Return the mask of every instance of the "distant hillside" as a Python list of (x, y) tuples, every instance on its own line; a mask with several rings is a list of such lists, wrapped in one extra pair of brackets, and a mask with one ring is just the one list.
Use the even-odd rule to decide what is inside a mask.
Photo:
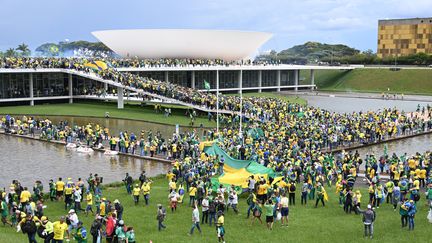
[(269, 54), (259, 56), (258, 59), (265, 59), (275, 61), (275, 60), (279, 61), (283, 63), (297, 63), (302, 64), (314, 62), (321, 61), (337, 60), (344, 57), (349, 57), (357, 55), (361, 52), (360, 51), (345, 45), (339, 44), (335, 44), (335, 45), (309, 41), (301, 45), (297, 45), (292, 47), (288, 49), (283, 50), (278, 53), (273, 51)]
[(352, 56), (360, 53), (360, 51), (345, 45), (339, 44), (331, 45), (333, 44), (327, 44), (316, 42), (307, 42), (302, 45), (297, 45), (290, 48), (282, 51), (278, 53), (278, 56), (295, 56), (304, 57), (310, 60), (328, 58), (335, 57)]

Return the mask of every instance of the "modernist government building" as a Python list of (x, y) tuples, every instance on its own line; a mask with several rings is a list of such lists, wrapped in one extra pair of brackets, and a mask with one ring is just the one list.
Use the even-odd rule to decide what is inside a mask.
[[(258, 48), (271, 38), (273, 34), (261, 32), (210, 30), (182, 30), (143, 29), (139, 30), (118, 30), (96, 31), (92, 34), (121, 57), (126, 58), (153, 59), (169, 58), (186, 59), (217, 59), (227, 61), (235, 61), (247, 59), (257, 53)], [(353, 69), (353, 67), (343, 66), (316, 66), (283, 64), (271, 65), (250, 65), (232, 64), (234, 65), (162, 66), (151, 66), (135, 68), (116, 68), (121, 72), (128, 72), (159, 80), (178, 84), (184, 86), (204, 90), (204, 80), (210, 84), (210, 91), (232, 92), (255, 91), (253, 92), (310, 89), (314, 89), (314, 70), (321, 69), (337, 69), (342, 70)], [(94, 75), (66, 69), (0, 69), (0, 104), (23, 103), (32, 105), (49, 101), (56, 101), (73, 102), (73, 99), (96, 99), (97, 97), (88, 94), (84, 91), (94, 88), (109, 90), (118, 88), (118, 95), (110, 98), (119, 99), (119, 108), (123, 108), (123, 89), (114, 82), (103, 80)], [(310, 80), (300, 80), (300, 70), (310, 71)]]

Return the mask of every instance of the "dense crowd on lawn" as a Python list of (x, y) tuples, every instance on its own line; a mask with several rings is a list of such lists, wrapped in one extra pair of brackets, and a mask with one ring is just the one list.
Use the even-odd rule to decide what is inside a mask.
[[(225, 242), (225, 214), (235, 218), (238, 213), (239, 193), (245, 192), (248, 196), (245, 202), (248, 206), (246, 214), (252, 224), (265, 220), (268, 229), (273, 229), (274, 223), (280, 221), (281, 226), (288, 226), (290, 210), (303, 210), (295, 206), (299, 197), (301, 205), (307, 206), (311, 200), (316, 208), (320, 203), (324, 208), (329, 197), (326, 190), (334, 190), (339, 199), (339, 204), (347, 214), (353, 213), (362, 215), (365, 228), (365, 236), (373, 237), (373, 225), (381, 207), (391, 207), (398, 210), (402, 226), (414, 231), (414, 221), (418, 206), (422, 207), (426, 201), (429, 209), (428, 219), (432, 224), (432, 178), (430, 174), (432, 156), (431, 152), (419, 153), (411, 156), (395, 154), (391, 155), (384, 154), (378, 158), (371, 154), (363, 158), (357, 153), (340, 153), (334, 156), (327, 154), (310, 163), (292, 164), (274, 178), (252, 176), (248, 178), (248, 186), (241, 191), (230, 185), (213, 186), (210, 177), (218, 173), (210, 165), (215, 162), (219, 166), (223, 166), (220, 160), (211, 157), (202, 152), (198, 159), (189, 157), (174, 162), (171, 170), (166, 174), (168, 207), (170, 212), (164, 206), (167, 202), (152, 202), (157, 204), (155, 229), (162, 231), (166, 226), (164, 221), (168, 213), (175, 214), (178, 207), (192, 207), (192, 226), (189, 234), (193, 234), (195, 229), (202, 231), (202, 224), (215, 225), (219, 242)], [(36, 242), (36, 235), (46, 242), (60, 242), (64, 239), (74, 239), (78, 242), (86, 242), (92, 237), (94, 243), (104, 238), (108, 242), (135, 242), (135, 230), (141, 230), (127, 225), (127, 218), (122, 217), (128, 209), (118, 200), (103, 192), (102, 179), (98, 174), (90, 175), (84, 182), (80, 177), (75, 182), (72, 178), (51, 180), (46, 191), (41, 181), (35, 181), (32, 191), (15, 180), (9, 185), (7, 191), (0, 192), (2, 224), (14, 226), (27, 235), (30, 242)], [(152, 183), (144, 172), (134, 180), (127, 172), (124, 181), (126, 193), (132, 196), (136, 206), (142, 204), (149, 205)], [(65, 216), (50, 219), (46, 216), (44, 203), (47, 199), (64, 203)], [(79, 218), (90, 214), (96, 217), (91, 225), (84, 225)], [(365, 164), (366, 182), (357, 179), (361, 164)], [(359, 189), (363, 183), (367, 184), (367, 195), (362, 195)], [(382, 180), (383, 173), (389, 175), (389, 179)], [(426, 199), (421, 199), (422, 192), (426, 192)]]

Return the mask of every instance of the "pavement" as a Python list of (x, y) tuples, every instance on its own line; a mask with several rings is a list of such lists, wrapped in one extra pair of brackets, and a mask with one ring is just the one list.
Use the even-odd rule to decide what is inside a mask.
[[(384, 100), (381, 93), (346, 92), (333, 92), (314, 90), (316, 91), (305, 90), (301, 90), (296, 92), (294, 91), (283, 91), (279, 94), (286, 95), (309, 96), (315, 96), (332, 97), (355, 98), (373, 99)], [(404, 95), (402, 99), (401, 94), (397, 94), (396, 99), (391, 95), (388, 100), (411, 101), (432, 102), (432, 96), (422, 95)]]

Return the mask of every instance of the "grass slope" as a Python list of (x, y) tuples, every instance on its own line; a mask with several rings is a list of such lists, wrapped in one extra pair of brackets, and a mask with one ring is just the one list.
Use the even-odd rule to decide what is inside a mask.
[[(275, 223), (274, 231), (267, 230), (265, 224), (256, 223), (252, 226), (249, 220), (245, 219), (247, 207), (245, 197), (239, 200), (240, 215), (235, 215), (232, 210), (225, 214), (226, 242), (233, 242), (295, 242), (372, 242), (363, 238), (363, 225), (360, 216), (352, 214), (348, 215), (343, 212), (342, 208), (338, 206), (338, 199), (334, 187), (327, 190), (331, 199), (325, 207), (312, 208), (314, 202), (309, 201), (307, 206), (300, 205), (300, 198), (297, 192), (296, 206), (290, 206), (290, 220), (289, 227), (280, 227), (280, 222)], [(200, 236), (197, 230), (191, 238), (187, 234), (191, 226), (191, 208), (187, 207), (189, 197), (185, 196), (185, 204), (181, 205), (175, 214), (170, 212), (167, 203), (167, 179), (160, 178), (154, 180), (151, 192), (150, 205), (145, 207), (142, 200), (138, 206), (134, 206), (132, 198), (128, 196), (124, 187), (116, 188), (108, 188), (104, 190), (104, 195), (110, 200), (119, 199), (124, 206), (124, 219), (126, 224), (134, 227), (138, 242), (147, 242), (151, 240), (156, 243), (161, 242), (217, 242), (215, 228), (207, 225), (201, 225), (203, 232)], [(377, 219), (375, 225), (375, 237), (373, 242), (430, 242), (430, 225), (426, 218), (427, 211), (423, 197), (419, 203), (415, 231), (409, 233), (406, 228), (401, 229), (399, 211), (394, 212), (391, 206), (386, 204), (377, 209)], [(21, 233), (17, 233), (9, 227), (0, 226), (0, 242), (4, 243), (27, 242), (27, 237)], [(167, 229), (161, 232), (157, 231), (156, 210), (157, 203), (162, 203), (167, 209)], [(55, 220), (61, 215), (66, 213), (62, 202), (47, 202), (48, 207), (44, 211), (50, 218)], [(84, 223), (85, 227), (89, 230), (93, 218), (79, 213), (79, 217)], [(366, 189), (362, 189), (362, 204), (364, 209), (367, 199)]]
[[(62, 104), (49, 104), (30, 106), (10, 106), (0, 107), (0, 114), (21, 114), (30, 115), (34, 114), (45, 115), (57, 115), (80, 116), (104, 117), (105, 112), (109, 112), (111, 118), (126, 118), (172, 125), (178, 124), (184, 126), (189, 125), (190, 119), (185, 114), (186, 110), (182, 109), (172, 108), (172, 116), (166, 117), (161, 113), (155, 113), (153, 106), (144, 106), (129, 104), (125, 104), (124, 109), (117, 109), (117, 104), (110, 102), (88, 102), (84, 103)], [(201, 123), (207, 127), (211, 127), (215, 126), (215, 122), (209, 122), (207, 117), (198, 117), (195, 122), (195, 126), (199, 126)]]
[[(384, 69), (358, 69), (350, 71), (328, 70), (320, 70), (315, 72), (315, 82), (319, 90), (328, 91), (339, 91), (374, 92), (386, 92), (389, 87), (391, 93), (420, 94), (432, 95), (432, 69), (430, 70), (401, 69), (400, 71), (391, 71), (386, 68)], [(304, 70), (301, 74), (301, 83), (307, 84), (310, 83), (310, 72)]]

